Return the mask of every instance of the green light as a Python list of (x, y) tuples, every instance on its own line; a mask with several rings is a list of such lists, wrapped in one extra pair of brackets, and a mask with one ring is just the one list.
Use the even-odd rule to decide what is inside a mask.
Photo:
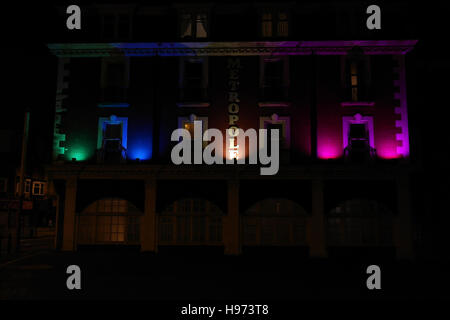
[(67, 159), (72, 161), (73, 158), (76, 158), (76, 161), (84, 161), (88, 159), (91, 156), (89, 150), (85, 148), (79, 147), (71, 147), (67, 153), (66, 151), (66, 157)]

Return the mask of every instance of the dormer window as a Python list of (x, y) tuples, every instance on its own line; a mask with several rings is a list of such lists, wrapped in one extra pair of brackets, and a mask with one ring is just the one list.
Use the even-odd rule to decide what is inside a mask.
[(198, 11), (188, 11), (186, 10), (181, 13), (180, 20), (180, 37), (183, 39), (206, 39), (208, 36), (208, 16), (206, 12)]

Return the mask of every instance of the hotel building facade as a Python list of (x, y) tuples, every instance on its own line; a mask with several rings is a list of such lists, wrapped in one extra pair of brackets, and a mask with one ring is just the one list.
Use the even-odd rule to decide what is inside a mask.
[[(354, 19), (333, 19), (324, 35), (319, 29), (309, 33), (307, 23), (320, 18), (329, 21), (315, 5), (247, 3), (234, 4), (214, 3), (189, 5), (174, 3), (162, 5), (94, 5), (82, 7), (82, 29), (67, 31), (68, 38), (47, 45), (57, 59), (57, 83), (52, 164), (47, 167), (48, 191), (57, 204), (57, 248), (66, 251), (80, 250), (89, 246), (112, 245), (139, 247), (141, 251), (158, 252), (165, 248), (210, 246), (233, 256), (259, 249), (269, 250), (288, 249), (295, 254), (317, 257), (335, 256), (345, 252), (379, 252), (402, 259), (414, 256), (412, 210), (409, 179), (411, 172), (405, 58), (418, 41), (378, 37), (383, 33), (370, 34), (362, 20), (359, 34), (349, 33), (353, 40), (346, 37), (346, 30), (335, 30), (332, 26), (355, 25)], [(173, 165), (170, 156), (172, 148), (171, 133), (178, 128), (190, 129), (195, 120), (202, 122), (203, 129), (216, 128), (223, 132), (233, 126), (243, 129), (278, 129), (280, 133), (280, 168), (275, 176), (260, 175), (260, 165), (239, 164), (215, 165)]]

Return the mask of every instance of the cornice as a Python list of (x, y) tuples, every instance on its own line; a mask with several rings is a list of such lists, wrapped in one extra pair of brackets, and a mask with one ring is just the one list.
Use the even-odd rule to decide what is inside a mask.
[(152, 42), (126, 43), (60, 43), (48, 44), (48, 47), (53, 54), (59, 57), (97, 57), (120, 56), (234, 56), (287, 55), (309, 55), (313, 54), (322, 55), (346, 55), (353, 47), (357, 46), (361, 48), (365, 54), (372, 55), (380, 55), (405, 54), (413, 49), (418, 40), (354, 40), (338, 41), (334, 40), (332, 41), (300, 41), (264, 42), (164, 42), (160, 43)]

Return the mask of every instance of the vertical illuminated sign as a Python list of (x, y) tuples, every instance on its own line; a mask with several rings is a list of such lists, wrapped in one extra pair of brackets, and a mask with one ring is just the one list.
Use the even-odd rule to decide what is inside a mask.
[(240, 103), (238, 91), (239, 87), (240, 63), (240, 58), (228, 58), (227, 64), (228, 74), (228, 103), (229, 129), (228, 127), (230, 137), (228, 143), (227, 142), (228, 147), (229, 159), (234, 159), (232, 158), (239, 159), (239, 146), (237, 143), (237, 137), (239, 133), (237, 123), (239, 119), (239, 103)]

